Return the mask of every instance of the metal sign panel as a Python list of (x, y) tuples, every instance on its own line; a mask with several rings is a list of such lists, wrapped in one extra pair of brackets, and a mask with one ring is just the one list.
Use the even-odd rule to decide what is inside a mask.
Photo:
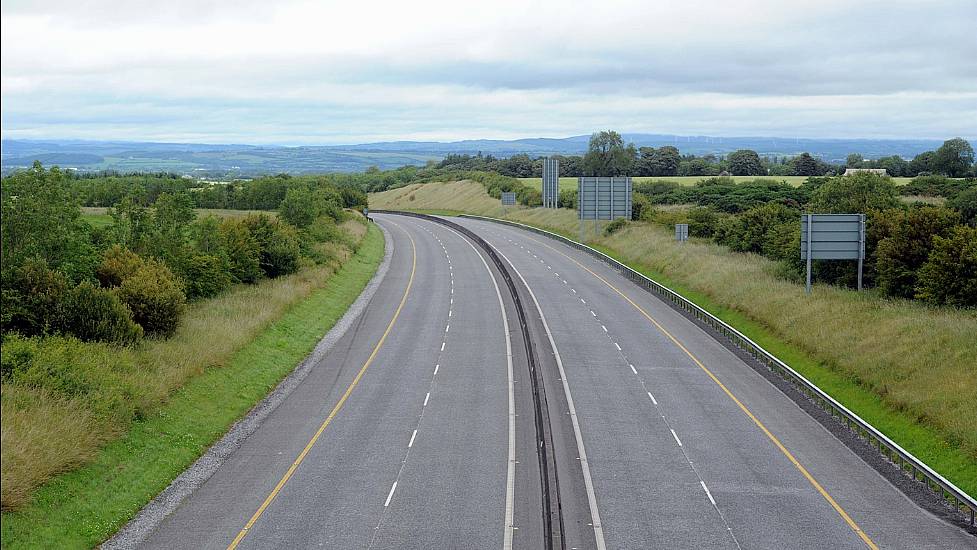
[(501, 202), (503, 206), (511, 206), (516, 204), (516, 192), (501, 192)]
[(552, 158), (543, 158), (542, 193), (543, 207), (550, 208), (557, 208), (559, 195), (559, 166), (558, 159)]
[(630, 220), (632, 213), (632, 183), (630, 177), (579, 177), (578, 182), (578, 217), (582, 220), (611, 220), (624, 217)]
[[(811, 259), (846, 259), (853, 260), (864, 259), (864, 214), (810, 214), (802, 216), (801, 225), (801, 240), (800, 253), (802, 259), (807, 259), (807, 253), (810, 242)], [(812, 237), (808, 237), (809, 229)]]
[(686, 241), (688, 238), (688, 224), (675, 224), (675, 237), (677, 241)]
[(801, 220), (801, 259), (806, 260), (806, 291), (811, 293), (812, 267), (812, 259), (858, 260), (857, 281), (859, 291), (862, 287), (863, 264), (865, 256), (865, 214), (804, 214)]

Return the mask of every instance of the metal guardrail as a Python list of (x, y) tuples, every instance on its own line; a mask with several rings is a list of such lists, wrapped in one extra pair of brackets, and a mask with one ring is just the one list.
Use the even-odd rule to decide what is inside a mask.
[(977, 500), (956, 486), (829, 395), (788, 365), (743, 334), (696, 304), (670, 289), (602, 252), (556, 233), (516, 222), (483, 216), (464, 215), (460, 217), (483, 220), (517, 227), (555, 239), (591, 255), (615, 268), (624, 276), (650, 292), (655, 294), (712, 328), (715, 332), (714, 336), (722, 336), (755, 360), (791, 383), (817, 405), (875, 448), (890, 462), (915, 481), (921, 482), (959, 512), (969, 517), (969, 524), (974, 527), (977, 508)]

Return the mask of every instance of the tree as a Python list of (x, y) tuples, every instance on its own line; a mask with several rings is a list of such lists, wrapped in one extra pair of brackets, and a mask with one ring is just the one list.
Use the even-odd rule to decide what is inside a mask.
[(956, 210), (960, 213), (964, 222), (977, 227), (977, 185), (960, 192), (954, 197), (947, 201), (947, 206)]
[(934, 236), (946, 236), (954, 226), (959, 225), (960, 217), (955, 211), (940, 207), (924, 207), (910, 210), (903, 214), (899, 220), (891, 220), (891, 235), (880, 242), (877, 251), (878, 285), (886, 295), (907, 298), (913, 298), (916, 292), (917, 282), (917, 272), (927, 260), (933, 245)]
[(810, 176), (818, 175), (819, 171), (818, 161), (808, 153), (804, 152), (792, 160), (793, 168), (793, 172), (795, 175)]
[(846, 163), (846, 168), (861, 168), (864, 160), (862, 155), (858, 153), (852, 153), (847, 156)]
[(935, 169), (936, 153), (932, 151), (927, 151), (917, 155), (910, 163), (909, 167), (910, 175), (914, 176), (922, 174), (927, 174), (932, 173)]
[(746, 149), (733, 152), (728, 155), (729, 169), (732, 175), (743, 176), (756, 176), (765, 174), (758, 154), (754, 150), (744, 150)]
[(583, 167), (585, 175), (592, 176), (614, 176), (627, 175), (632, 169), (637, 153), (633, 144), (624, 145), (622, 137), (615, 131), (608, 130), (595, 133), (591, 136), (588, 147), (588, 151), (583, 159)]
[(969, 174), (974, 163), (974, 150), (970, 143), (963, 139), (958, 137), (945, 141), (943, 144), (935, 153), (933, 161), (933, 171), (939, 172), (951, 177), (964, 177)]
[(932, 248), (925, 264), (919, 269), (916, 297), (931, 303), (961, 307), (977, 307), (977, 228), (956, 226), (946, 238), (938, 235), (933, 237)]
[(835, 177), (820, 185), (812, 193), (811, 207), (815, 212), (830, 213), (866, 213), (872, 210), (883, 210), (898, 206), (897, 189), (890, 177), (870, 173), (858, 173), (853, 175)]
[(3, 269), (13, 268), (32, 258), (41, 260), (52, 269), (60, 271), (73, 281), (90, 278), (99, 259), (90, 240), (90, 228), (81, 217), (81, 211), (68, 186), (68, 178), (56, 167), (46, 171), (39, 162), (35, 162), (31, 169), (16, 173), (3, 179), (0, 219), (0, 246)]
[(640, 157), (636, 164), (636, 168), (638, 175), (659, 177), (664, 176), (674, 176), (678, 175), (679, 167), (681, 160), (681, 155), (677, 148), (670, 146), (665, 146), (658, 149), (647, 147), (643, 147), (639, 149)]

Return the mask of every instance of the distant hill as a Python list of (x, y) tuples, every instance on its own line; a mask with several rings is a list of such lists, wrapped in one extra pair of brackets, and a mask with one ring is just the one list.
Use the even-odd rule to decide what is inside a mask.
[[(553, 154), (580, 154), (586, 150), (589, 135), (561, 138), (532, 138), (512, 140), (469, 140), (450, 142), (397, 141), (335, 146), (257, 146), (251, 145), (65, 140), (2, 140), (0, 151), (3, 172), (29, 167), (35, 159), (45, 164), (86, 171), (113, 170), (122, 172), (137, 171), (165, 171), (204, 176), (253, 175), (285, 172), (294, 173), (353, 172), (375, 166), (386, 169), (407, 165), (422, 165), (431, 160), (438, 160), (449, 154), (489, 154), (503, 157), (523, 153), (538, 156)], [(672, 144), (685, 154), (724, 154), (740, 149), (754, 149), (762, 155), (788, 156), (808, 152), (827, 161), (842, 162), (849, 153), (859, 153), (868, 158), (895, 155), (910, 159), (920, 152), (937, 149), (943, 141), (933, 140), (818, 139), (799, 138), (682, 136), (650, 134), (623, 134), (624, 139), (638, 146), (659, 147)]]

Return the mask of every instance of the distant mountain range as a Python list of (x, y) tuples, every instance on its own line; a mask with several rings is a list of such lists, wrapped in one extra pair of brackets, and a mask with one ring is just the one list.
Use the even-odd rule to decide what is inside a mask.
[[(422, 165), (431, 160), (438, 160), (449, 154), (486, 154), (503, 157), (524, 153), (532, 156), (581, 154), (586, 150), (589, 135), (562, 138), (534, 138), (511, 140), (469, 140), (450, 142), (395, 141), (350, 145), (322, 146), (257, 146), (251, 145), (61, 140), (2, 140), (0, 154), (3, 173), (30, 166), (34, 161), (84, 171), (114, 170), (122, 172), (141, 171), (164, 171), (209, 177), (279, 173), (357, 172), (375, 166), (386, 169), (407, 165)], [(639, 146), (675, 146), (684, 154), (724, 154), (740, 149), (753, 149), (762, 155), (791, 156), (806, 151), (827, 161), (840, 162), (850, 153), (859, 153), (868, 158), (895, 155), (910, 159), (921, 152), (935, 149), (943, 143), (939, 140), (819, 139), (802, 138), (685, 136), (646, 134), (623, 134), (624, 140)]]

